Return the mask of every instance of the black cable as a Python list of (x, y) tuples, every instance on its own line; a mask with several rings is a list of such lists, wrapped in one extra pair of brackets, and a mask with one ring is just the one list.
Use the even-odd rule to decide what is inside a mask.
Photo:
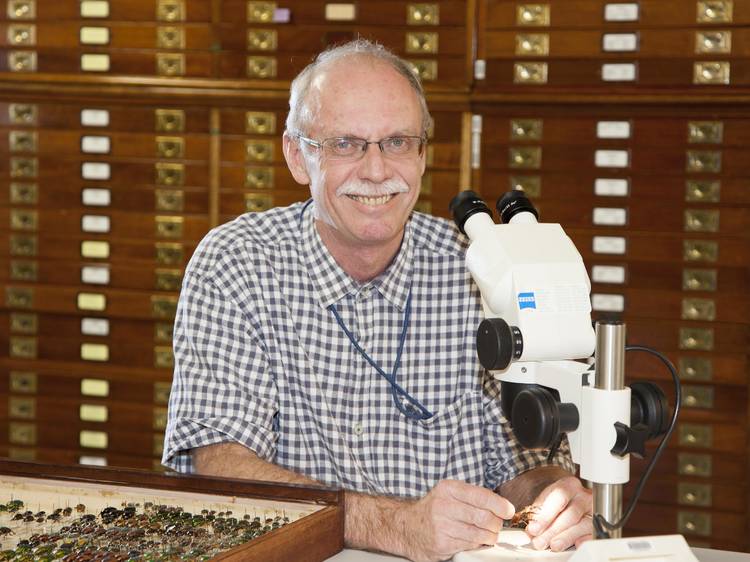
[(654, 355), (664, 363), (672, 376), (675, 387), (675, 406), (670, 425), (639, 481), (627, 508), (619, 520), (615, 523), (610, 523), (600, 514), (595, 514), (593, 518), (594, 530), (598, 539), (609, 538), (609, 532), (623, 527), (631, 515), (647, 481), (675, 428), (681, 405), (681, 387), (679, 377), (676, 369), (669, 359), (661, 353), (648, 347), (637, 345), (625, 346), (625, 351), (642, 351)]

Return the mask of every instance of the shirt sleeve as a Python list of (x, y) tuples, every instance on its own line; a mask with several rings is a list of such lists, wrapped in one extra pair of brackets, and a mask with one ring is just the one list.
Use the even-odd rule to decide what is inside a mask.
[(181, 472), (193, 471), (190, 449), (223, 442), (237, 442), (247, 447), (266, 460), (273, 460), (278, 435), (274, 430), (274, 417), (278, 411), (277, 387), (268, 364), (268, 356), (248, 314), (238, 303), (241, 295), (223, 292), (210, 277), (192, 272), (188, 268), (177, 308), (173, 340), (175, 364), (162, 462), (165, 466)]
[(486, 375), (483, 389), (484, 415), (483, 449), (485, 462), (485, 487), (492, 489), (528, 470), (542, 466), (557, 465), (575, 475), (575, 467), (571, 458), (567, 438), (563, 439), (561, 444), (553, 458), (548, 460), (548, 450), (528, 450), (522, 447), (515, 437), (509, 421), (502, 413), (500, 398), (500, 381)]

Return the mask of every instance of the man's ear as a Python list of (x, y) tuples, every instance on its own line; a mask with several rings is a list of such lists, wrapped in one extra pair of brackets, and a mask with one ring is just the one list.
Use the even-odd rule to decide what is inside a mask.
[(291, 138), (288, 132), (284, 132), (283, 139), (283, 150), (287, 165), (293, 177), (297, 183), (304, 185), (310, 185), (310, 179), (306, 168), (304, 155), (302, 152), (300, 142), (296, 139)]

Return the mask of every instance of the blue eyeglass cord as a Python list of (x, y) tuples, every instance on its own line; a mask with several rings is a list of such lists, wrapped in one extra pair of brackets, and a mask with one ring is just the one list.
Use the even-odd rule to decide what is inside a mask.
[[(397, 354), (391, 374), (386, 373), (357, 342), (352, 334), (347, 328), (337, 311), (334, 304), (329, 305), (328, 309), (332, 312), (338, 323), (354, 347), (363, 357), (390, 385), (394, 403), (398, 410), (408, 418), (414, 420), (427, 420), (434, 415), (397, 383), (395, 379), (399, 366), (409, 324), (411, 312), (411, 291), (410, 289), (405, 308), (402, 330), (400, 335)], [(399, 395), (408, 401), (412, 410), (416, 409), (418, 412), (410, 411), (400, 402)]]

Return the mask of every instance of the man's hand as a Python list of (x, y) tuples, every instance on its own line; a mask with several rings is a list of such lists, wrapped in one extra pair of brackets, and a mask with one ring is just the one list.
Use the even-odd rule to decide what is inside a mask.
[(583, 486), (580, 480), (572, 475), (556, 481), (545, 488), (532, 503), (542, 508), (525, 530), (533, 537), (532, 544), (536, 549), (544, 549), (548, 547), (554, 551), (562, 551), (574, 545), (577, 547), (581, 543), (592, 538), (592, 521), (593, 505), (592, 492)]
[(408, 507), (403, 515), (405, 536), (408, 544), (406, 554), (411, 560), (429, 562), (448, 559), (458, 552), (496, 543), (499, 532), (503, 525), (503, 520), (509, 519), (514, 515), (515, 509), (509, 501), (488, 489), (453, 480), (442, 480), (425, 496)]

